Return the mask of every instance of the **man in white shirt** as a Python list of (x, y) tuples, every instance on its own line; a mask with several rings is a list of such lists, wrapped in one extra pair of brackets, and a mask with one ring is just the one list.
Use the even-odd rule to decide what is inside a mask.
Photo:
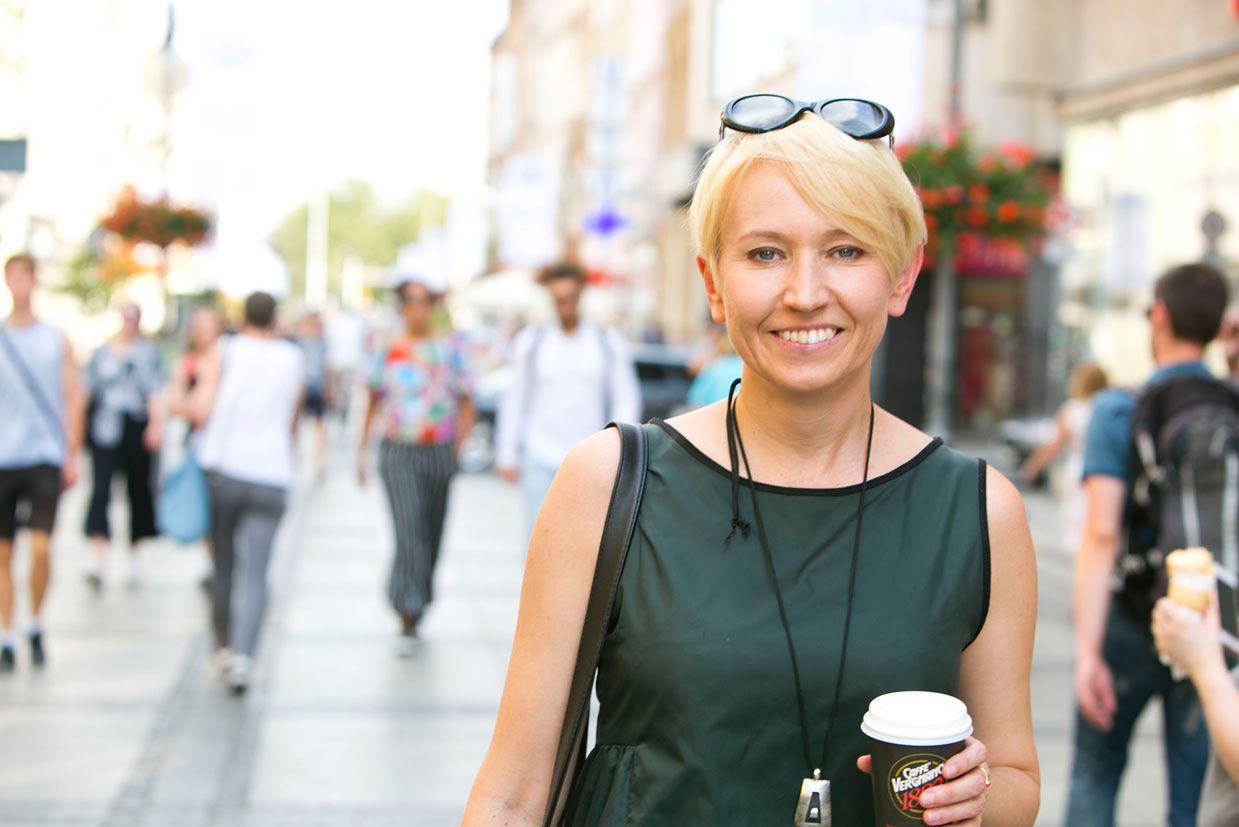
[(609, 421), (638, 421), (641, 410), (640, 390), (627, 343), (620, 334), (581, 321), (579, 311), (585, 284), (585, 272), (576, 265), (564, 263), (546, 268), (538, 278), (552, 295), (558, 322), (525, 329), (514, 340), (511, 358), (515, 372), (513, 383), (500, 404), (497, 421), (496, 472), (507, 481), (521, 484), (527, 516), (527, 527), (531, 529), (558, 466), (575, 443), (605, 427)]

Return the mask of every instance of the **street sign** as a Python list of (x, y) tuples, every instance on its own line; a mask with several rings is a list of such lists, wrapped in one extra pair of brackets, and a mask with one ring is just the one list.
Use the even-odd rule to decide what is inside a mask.
[(20, 139), (0, 139), (0, 172), (24, 172), (26, 168), (27, 142), (25, 138)]

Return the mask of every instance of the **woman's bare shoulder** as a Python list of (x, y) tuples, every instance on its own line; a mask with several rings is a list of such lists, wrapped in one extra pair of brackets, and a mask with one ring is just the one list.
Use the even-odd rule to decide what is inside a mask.
[(604, 509), (609, 499), (620, 460), (620, 443), (618, 430), (607, 428), (583, 440), (571, 449), (558, 470), (547, 499), (547, 505), (578, 512), (584, 507), (602, 504)]

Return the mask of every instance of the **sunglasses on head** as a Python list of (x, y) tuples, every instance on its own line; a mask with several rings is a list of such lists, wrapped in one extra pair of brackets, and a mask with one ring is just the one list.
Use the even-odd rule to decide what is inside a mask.
[(726, 128), (745, 133), (765, 133), (785, 127), (795, 121), (806, 111), (810, 111), (851, 137), (860, 140), (868, 140), (886, 137), (893, 148), (894, 116), (885, 106), (868, 100), (852, 98), (831, 99), (812, 102), (798, 101), (782, 95), (767, 93), (758, 93), (738, 97), (728, 102), (722, 110), (719, 132), (720, 141)]

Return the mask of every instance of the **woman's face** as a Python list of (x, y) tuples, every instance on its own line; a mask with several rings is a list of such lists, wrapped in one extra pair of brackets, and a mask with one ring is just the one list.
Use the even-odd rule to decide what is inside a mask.
[(203, 310), (195, 313), (191, 318), (190, 335), (191, 346), (196, 350), (204, 350), (217, 340), (220, 335), (220, 322), (217, 315), (211, 311)]
[(405, 286), (400, 308), (401, 314), (408, 328), (417, 331), (423, 331), (428, 328), (431, 320), (436, 302), (435, 297), (423, 284), (412, 283)]
[(805, 201), (790, 181), (776, 166), (758, 161), (743, 175), (723, 224), (717, 270), (713, 274), (703, 260), (698, 259), (714, 320), (726, 324), (731, 341), (749, 369), (774, 386), (797, 392), (818, 391), (857, 379), (867, 385), (871, 359), (884, 333), (888, 316), (903, 314), (920, 266), (920, 256), (893, 282), (876, 255)]

